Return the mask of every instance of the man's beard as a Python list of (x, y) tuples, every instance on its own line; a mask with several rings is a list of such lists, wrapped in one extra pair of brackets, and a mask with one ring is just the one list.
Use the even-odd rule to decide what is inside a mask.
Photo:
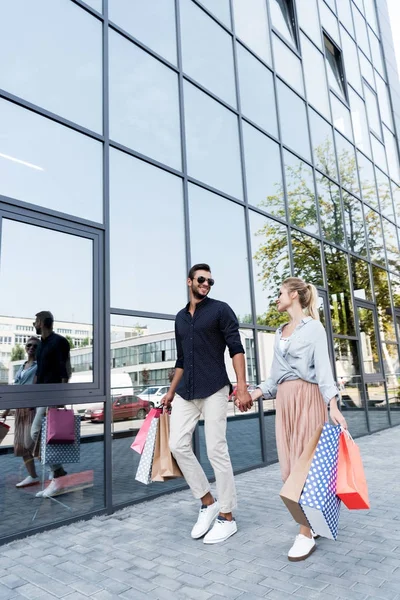
[(37, 335), (41, 335), (42, 331), (41, 332), (41, 327), (37, 327), (35, 326), (36, 333)]
[(202, 294), (198, 291), (197, 290), (193, 290), (193, 288), (192, 287), (192, 292), (195, 299), (201, 300), (205, 298), (208, 294), (210, 290), (207, 291), (207, 294)]

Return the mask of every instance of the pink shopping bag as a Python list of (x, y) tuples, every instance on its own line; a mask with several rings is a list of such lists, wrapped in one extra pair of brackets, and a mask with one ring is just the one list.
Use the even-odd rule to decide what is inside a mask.
[(146, 418), (138, 432), (130, 448), (140, 454), (142, 454), (150, 427), (152, 420), (159, 417), (162, 411), (163, 410), (154, 408), (147, 414)]
[(53, 444), (73, 444), (75, 441), (75, 424), (74, 411), (69, 409), (65, 409), (49, 408), (47, 415), (47, 435), (46, 442)]

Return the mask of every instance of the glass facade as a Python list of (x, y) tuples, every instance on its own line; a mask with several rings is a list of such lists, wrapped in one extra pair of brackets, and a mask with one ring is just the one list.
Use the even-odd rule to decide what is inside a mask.
[[(269, 375), (275, 328), (283, 321), (274, 304), (281, 280), (290, 275), (301, 276), (318, 286), (321, 318), (327, 330), (332, 365), (341, 394), (341, 405), (354, 437), (400, 423), (400, 167), (394, 103), (385, 58), (387, 47), (378, 23), (386, 0), (134, 0), (45, 0), (37, 2), (1, 0), (0, 47), (9, 59), (0, 65), (0, 415), (6, 410), (9, 432), (0, 443), (1, 501), (0, 542), (73, 519), (108, 511), (183, 486), (182, 479), (145, 486), (134, 480), (139, 456), (129, 448), (144, 417), (169, 388), (175, 365), (174, 316), (187, 302), (186, 272), (193, 262), (210, 262), (215, 283), (211, 295), (229, 303), (238, 316), (250, 388)], [(26, 447), (32, 440), (31, 422), (39, 408), (71, 405), (80, 424), (79, 459), (66, 465), (69, 485), (54, 501), (34, 497), (49, 476), (49, 470), (30, 454), (41, 483), (21, 490), (15, 485), (27, 475)], [(275, 400), (259, 401), (248, 414), (237, 414), (232, 393), (228, 410), (228, 440), (235, 472), (276, 461)], [(55, 329), (70, 345), (69, 383), (12, 385), (24, 361), (36, 314), (44, 310), (54, 313)], [(195, 450), (209, 475), (202, 421), (194, 437)], [(226, 365), (234, 390), (235, 376), (229, 357)]]

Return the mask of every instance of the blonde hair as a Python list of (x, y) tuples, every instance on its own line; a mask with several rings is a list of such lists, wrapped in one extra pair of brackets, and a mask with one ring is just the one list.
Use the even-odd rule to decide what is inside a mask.
[(289, 277), (283, 281), (282, 285), (286, 287), (289, 292), (297, 292), (298, 294), (300, 304), (306, 314), (317, 320), (320, 320), (318, 309), (318, 293), (314, 285), (306, 282), (302, 279), (298, 277)]

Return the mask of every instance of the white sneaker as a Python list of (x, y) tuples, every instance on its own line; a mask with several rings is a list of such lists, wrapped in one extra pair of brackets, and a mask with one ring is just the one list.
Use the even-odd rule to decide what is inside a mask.
[(314, 539), (300, 534), (296, 536), (295, 541), (293, 545), (290, 549), (288, 553), (288, 559), (293, 562), (305, 560), (307, 558), (314, 552), (316, 548), (316, 544)]
[(60, 478), (52, 479), (50, 484), (43, 490), (37, 493), (35, 497), (49, 498), (59, 493), (62, 488), (62, 482), (59, 480), (63, 480), (61, 476)]
[(196, 523), (192, 529), (191, 534), (192, 539), (198, 539), (205, 535), (208, 531), (211, 525), (218, 515), (220, 510), (220, 505), (216, 499), (212, 505), (200, 508), (199, 515)]
[(37, 484), (40, 481), (38, 477), (34, 478), (33, 477), (29, 475), (22, 481), (16, 484), (17, 489), (18, 488), (21, 488)]
[(208, 532), (203, 541), (206, 544), (213, 544), (222, 542), (226, 540), (237, 532), (237, 525), (235, 519), (232, 519), (231, 521), (221, 518), (217, 518), (212, 529)]

